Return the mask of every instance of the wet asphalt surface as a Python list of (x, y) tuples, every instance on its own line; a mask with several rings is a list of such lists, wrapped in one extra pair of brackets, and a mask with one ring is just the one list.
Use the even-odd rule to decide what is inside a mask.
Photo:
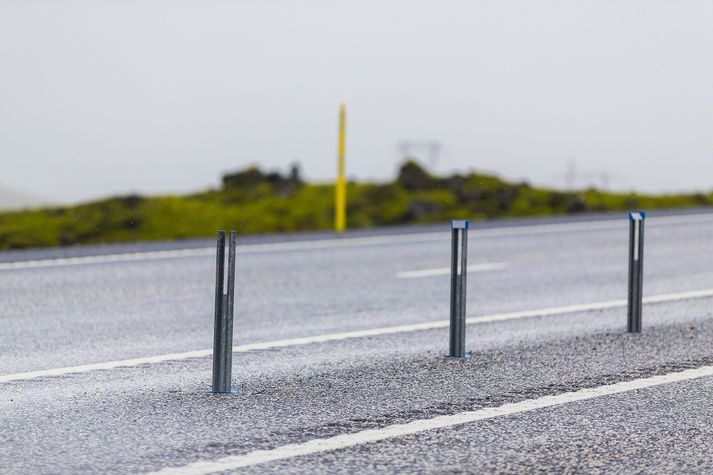
[[(469, 325), (467, 347), (474, 355), (466, 361), (446, 360), (447, 329), (386, 335), (236, 354), (234, 360), (235, 395), (209, 395), (211, 360), (203, 358), (0, 383), (0, 473), (137, 473), (400, 423), (713, 364), (713, 298), (645, 305), (643, 335), (625, 334), (625, 308)], [(248, 467), (244, 473), (563, 472), (696, 473), (713, 471), (711, 378), (702, 378), (392, 439), (388, 441)], [(0, 375), (211, 348), (214, 257), (202, 256), (0, 270)], [(410, 229), (408, 236), (421, 235), (425, 239), (399, 239), (402, 229), (376, 244), (345, 241), (343, 245), (279, 250), (258, 247), (238, 255), (235, 340), (239, 344), (448, 319), (449, 276), (398, 279), (396, 272), (448, 267), (450, 234), (447, 226)], [(469, 274), (468, 316), (473, 316), (621, 299), (626, 297), (628, 224), (623, 219), (545, 224), (535, 221), (471, 231), (470, 264), (503, 263), (505, 268)], [(713, 288), (712, 215), (647, 222), (645, 296)], [(4, 262), (98, 253), (95, 248), (0, 254)], [(178, 248), (177, 243), (102, 247), (100, 254)], [(329, 236), (290, 236), (291, 242), (322, 240)], [(189, 247), (211, 247), (211, 241), (194, 241)], [(262, 242), (254, 237), (244, 245)]]

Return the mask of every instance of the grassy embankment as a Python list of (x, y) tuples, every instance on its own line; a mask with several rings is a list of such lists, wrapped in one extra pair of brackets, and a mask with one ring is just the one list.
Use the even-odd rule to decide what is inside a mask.
[[(151, 197), (131, 196), (117, 197), (75, 206), (0, 213), (0, 250), (81, 244), (174, 239), (212, 236), (217, 229), (235, 228), (240, 234), (333, 229), (334, 185), (303, 183), (295, 172), (288, 177), (275, 173), (265, 174), (253, 167), (240, 172), (224, 176), (222, 188), (184, 196), (163, 196)], [(352, 182), (348, 184), (348, 223), (350, 228), (400, 224), (444, 222), (456, 218), (474, 219), (574, 214), (595, 211), (620, 211), (632, 209), (674, 208), (713, 205), (713, 193), (657, 196), (602, 192), (591, 189), (572, 193), (532, 187), (525, 183), (509, 183), (496, 177), (477, 173), (440, 177), (432, 176), (413, 162), (406, 162), (395, 181), (386, 184)]]

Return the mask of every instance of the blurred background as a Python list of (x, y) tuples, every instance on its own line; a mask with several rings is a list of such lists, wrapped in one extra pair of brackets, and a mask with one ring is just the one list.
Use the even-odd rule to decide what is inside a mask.
[(115, 193), (189, 191), (215, 184), (220, 171), (254, 163), (280, 168), (299, 160), (306, 178), (329, 181), (335, 174), (336, 108), (341, 101), (349, 104), (349, 177), (391, 179), (406, 144), (435, 142), (436, 152), (411, 148), (409, 154), (421, 153), (435, 171), (475, 168), (551, 186), (589, 185), (588, 181), (618, 189), (677, 191), (709, 188), (713, 162), (713, 62), (708, 59), (713, 42), (713, 4), (705, 1), (447, 1), (231, 0), (62, 0), (1, 0), (0, 5), (0, 128), (0, 180), (4, 185), (51, 202), (71, 202)]
[(713, 40), (713, 3), (704, 1), (626, 0), (609, 1), (501, 0), (387, 1), (299, 0), (0, 0), (0, 207), (13, 208), (43, 204), (70, 204), (116, 195), (183, 194), (221, 187), (221, 175), (253, 165), (287, 174), (290, 164), (299, 164), (300, 178), (308, 182), (333, 182), (336, 172), (337, 112), (340, 102), (348, 105), (346, 176), (351, 180), (383, 182), (393, 180), (405, 158), (415, 159), (432, 174), (443, 175), (476, 171), (520, 183), (560, 190), (595, 188), (605, 191), (657, 193), (709, 192), (713, 162), (713, 63), (709, 58)]

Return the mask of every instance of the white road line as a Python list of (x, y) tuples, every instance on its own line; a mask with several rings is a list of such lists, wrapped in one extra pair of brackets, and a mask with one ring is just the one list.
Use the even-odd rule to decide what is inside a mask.
[(199, 248), (201, 249), (190, 249), (141, 252), (94, 256), (90, 256), (37, 260), (10, 262), (0, 263), (0, 270), (11, 270), (85, 265), (90, 264), (116, 263), (121, 262), (130, 262), (176, 258), (200, 257), (211, 256), (215, 256), (215, 249)]
[[(241, 254), (307, 250), (320, 250), (377, 245), (422, 243), (446, 241), (450, 239), (450, 234), (445, 231), (424, 233), (325, 239), (304, 241), (257, 244), (243, 244), (238, 246), (237, 252)], [(153, 251), (145, 251), (117, 254), (9, 262), (0, 263), (0, 271), (66, 266), (128, 262), (180, 258), (214, 256), (215, 248), (206, 248)], [(621, 220), (598, 221), (571, 223), (527, 225), (496, 228), (478, 229), (476, 224), (470, 235), (471, 239), (512, 237), (565, 232), (598, 231), (621, 229), (627, 229)], [(682, 216), (652, 217), (647, 219), (647, 227), (681, 224), (713, 223), (713, 213)]]
[[(449, 319), (428, 322), (377, 328), (272, 341), (234, 346), (232, 351), (239, 353), (329, 342), (413, 332), (449, 327)], [(212, 356), (212, 350), (208, 349), (113, 361), (4, 375), (0, 375), (0, 383), (46, 377), (88, 372), (172, 361), (177, 361)], [(465, 320), (468, 325), (541, 317), (605, 310), (613, 308), (626, 307), (627, 300), (614, 300), (593, 303), (515, 312), (470, 317)], [(713, 289), (660, 295), (644, 298), (644, 304), (653, 304), (713, 297)]]
[(426, 419), (415, 420), (409, 423), (399, 424), (326, 438), (310, 440), (306, 442), (286, 445), (266, 450), (258, 450), (242, 455), (229, 456), (213, 461), (201, 461), (178, 467), (170, 467), (151, 473), (155, 475), (200, 475), (231, 470), (271, 462), (380, 442), (388, 439), (490, 419), (518, 414), (570, 403), (646, 389), (661, 385), (687, 381), (700, 378), (713, 376), (713, 366), (705, 366), (692, 369), (570, 392), (511, 403), (496, 407), (468, 411)]
[[(401, 279), (430, 277), (437, 276), (450, 275), (452, 269), (448, 268), (433, 268), (431, 269), (425, 269), (410, 271), (397, 272), (394, 277)], [(507, 267), (507, 263), (486, 263), (484, 264), (469, 265), (467, 269), (468, 273), (489, 271), (494, 270), (499, 270)]]

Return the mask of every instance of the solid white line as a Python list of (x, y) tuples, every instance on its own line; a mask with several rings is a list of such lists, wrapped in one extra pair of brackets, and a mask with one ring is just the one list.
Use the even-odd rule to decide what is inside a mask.
[[(413, 332), (449, 327), (449, 319), (428, 322), (393, 326), (280, 340), (234, 346), (232, 351), (239, 353), (329, 342)], [(209, 349), (106, 362), (4, 375), (0, 375), (0, 383), (54, 376), (151, 364), (212, 356), (212, 350)], [(627, 300), (615, 300), (601, 302), (524, 311), (470, 317), (466, 319), (466, 324), (476, 324), (560, 315), (603, 310), (627, 306)], [(713, 289), (660, 295), (644, 298), (644, 304), (653, 304), (713, 297)]]
[(11, 270), (85, 265), (90, 264), (116, 263), (123, 262), (131, 262), (177, 258), (200, 257), (215, 256), (215, 249), (209, 248), (170, 250), (159, 251), (139, 252), (119, 254), (65, 258), (48, 259), (11, 262), (0, 263), (0, 270)]
[(213, 461), (200, 461), (180, 467), (169, 467), (152, 473), (156, 475), (200, 475), (236, 469), (281, 460), (353, 447), (378, 442), (397, 437), (456, 426), (499, 417), (518, 414), (565, 404), (655, 387), (661, 385), (687, 381), (700, 378), (713, 376), (713, 366), (704, 366), (698, 368), (575, 391), (516, 402), (496, 407), (468, 411), (426, 419), (415, 420), (409, 423), (399, 424), (326, 438), (286, 445), (266, 450), (258, 450), (242, 455), (229, 456)]
[[(377, 245), (422, 243), (446, 241), (451, 238), (449, 232), (429, 232), (425, 233), (324, 239), (318, 240), (273, 243), (257, 244), (240, 244), (237, 249), (238, 254), (308, 250), (322, 250)], [(66, 266), (128, 262), (180, 258), (215, 256), (215, 248), (182, 249), (157, 251), (144, 251), (116, 254), (8, 262), (0, 263), (0, 271)], [(604, 220), (587, 222), (529, 225), (479, 229), (476, 222), (470, 235), (470, 239), (512, 237), (567, 232), (596, 231), (626, 229), (619, 220)], [(696, 224), (713, 222), (713, 212), (704, 214), (647, 218), (648, 227), (678, 224)]]
[[(404, 271), (396, 273), (395, 277), (400, 279), (411, 278), (418, 278), (448, 275), (452, 272), (450, 268), (433, 268), (431, 269), (425, 269), (410, 271)], [(499, 270), (507, 267), (507, 263), (487, 263), (483, 264), (470, 265), (467, 269), (468, 273), (477, 272), (481, 272), (493, 270)]]

